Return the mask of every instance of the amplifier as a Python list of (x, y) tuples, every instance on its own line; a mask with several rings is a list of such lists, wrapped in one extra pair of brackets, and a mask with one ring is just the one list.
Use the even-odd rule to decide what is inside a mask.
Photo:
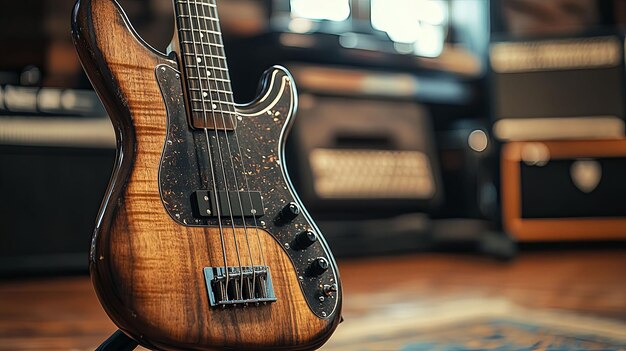
[(504, 141), (548, 140), (613, 139), (623, 138), (625, 130), (624, 45), (623, 39), (616, 35), (527, 40), (498, 41), (491, 44), (490, 57), (494, 122), (493, 131), (497, 139)]
[(426, 211), (438, 203), (442, 195), (439, 167), (432, 138), (433, 134), (428, 115), (417, 103), (379, 98), (360, 98), (343, 96), (328, 96), (307, 93), (301, 94), (298, 119), (291, 138), (298, 154), (296, 169), (299, 190), (308, 207), (318, 215), (328, 214), (339, 211), (343, 214), (361, 214), (371, 218), (390, 214)]
[(626, 182), (624, 178), (626, 171), (626, 140), (568, 141), (532, 142), (512, 142), (503, 146), (501, 165), (501, 193), (504, 229), (519, 241), (594, 240), (626, 239)]
[(11, 116), (0, 118), (0, 276), (32, 274), (66, 273), (87, 270), (89, 245), (98, 210), (109, 180), (115, 156), (115, 136), (108, 118)]

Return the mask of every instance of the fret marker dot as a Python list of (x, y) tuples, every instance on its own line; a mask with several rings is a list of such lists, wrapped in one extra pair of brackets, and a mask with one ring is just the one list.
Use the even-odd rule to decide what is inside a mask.
[(211, 76), (211, 71), (207, 70), (207, 76)]
[(200, 57), (198, 57), (197, 60), (198, 63), (201, 63), (202, 61)]
[(203, 92), (203, 97), (207, 97), (208, 95), (208, 93), (207, 92)]
[(212, 104), (212, 107), (215, 111), (217, 109), (217, 105), (216, 104)]
[(204, 36), (204, 34), (202, 33), (200, 33), (200, 38), (203, 38)]

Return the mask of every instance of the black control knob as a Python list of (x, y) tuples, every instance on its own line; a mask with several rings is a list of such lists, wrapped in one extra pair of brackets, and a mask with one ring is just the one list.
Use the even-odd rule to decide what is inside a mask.
[(295, 202), (291, 202), (282, 208), (281, 212), (277, 216), (274, 221), (276, 225), (283, 225), (288, 223), (294, 220), (300, 213), (300, 208)]
[(317, 235), (314, 231), (308, 230), (306, 230), (296, 235), (295, 240), (295, 248), (298, 249), (303, 250), (307, 248), (312, 245), (318, 240)]
[(311, 264), (309, 268), (309, 274), (315, 276), (320, 275), (326, 271), (327, 271), (329, 267), (329, 263), (327, 259), (323, 257), (317, 257)]
[(331, 284), (329, 285), (323, 285), (322, 291), (324, 296), (331, 296), (335, 293), (337, 292), (338, 288), (337, 284)]

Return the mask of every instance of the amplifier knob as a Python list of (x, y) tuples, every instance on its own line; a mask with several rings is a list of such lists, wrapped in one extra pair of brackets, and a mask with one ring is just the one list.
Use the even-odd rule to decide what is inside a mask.
[(309, 268), (309, 271), (311, 275), (317, 276), (322, 274), (326, 271), (328, 270), (329, 266), (328, 260), (323, 257), (317, 257), (311, 264)]
[(305, 249), (314, 244), (317, 240), (317, 235), (314, 231), (308, 230), (306, 230), (296, 235), (295, 240), (296, 248), (301, 250)]

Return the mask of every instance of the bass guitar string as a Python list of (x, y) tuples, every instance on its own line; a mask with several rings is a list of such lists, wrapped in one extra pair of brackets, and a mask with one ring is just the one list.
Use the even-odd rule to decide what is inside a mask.
[[(256, 234), (257, 243), (263, 267), (267, 267), (265, 255), (260, 238), (257, 219), (255, 215), (257, 210), (255, 207), (250, 191), (249, 183), (241, 146), (239, 140), (236, 127), (233, 131), (236, 147), (241, 159), (240, 160), (244, 179), (245, 189), (248, 193), (248, 198), (253, 216), (255, 234)], [(222, 82), (223, 91), (232, 91), (230, 84), (230, 79), (229, 72), (226, 70), (227, 82)], [(237, 113), (233, 105), (230, 105), (229, 108), (231, 113), (230, 116), (231, 122), (234, 127), (235, 124), (233, 118)], [(221, 29), (219, 26), (219, 22), (216, 22), (218, 27), (212, 26), (213, 33), (221, 33)], [(216, 35), (219, 40), (218, 45), (225, 46), (220, 35)], [(256, 273), (253, 269), (254, 275), (254, 288), (256, 288)], [(263, 292), (267, 297), (267, 290)], [(239, 196), (241, 205), (243, 202)], [(217, 7), (214, 8), (217, 14)], [(249, 240), (248, 245), (250, 249)], [(245, 225), (245, 219), (244, 221), (244, 227)], [(251, 251), (250, 254), (252, 256)], [(217, 80), (216, 85), (217, 87)], [(247, 231), (246, 236), (247, 238)]]
[[(205, 102), (204, 97), (200, 89), (200, 96), (203, 105), (202, 107), (204, 123), (205, 128), (204, 129), (207, 145), (207, 151), (213, 185), (214, 195), (216, 204), (219, 204), (219, 201), (217, 189), (216, 174), (214, 167), (209, 135), (207, 127), (208, 126), (207, 115), (205, 109)], [(216, 206), (216, 207), (222, 252), (225, 270), (226, 272), (226, 281), (224, 291), (221, 292), (223, 300), (227, 299), (227, 292), (230, 279), (229, 280), (228, 262), (222, 222), (220, 206)], [(184, 14), (184, 7), (183, 3), (187, 3), (187, 7), (189, 16), (189, 27), (191, 35), (191, 40), (195, 52), (195, 47), (196, 45), (194, 35), (193, 22), (191, 19), (192, 14), (191, 11), (191, 7), (188, 0), (186, 1), (179, 1), (180, 9)], [(200, 69), (198, 64), (195, 65), (198, 73), (198, 77), (200, 77)], [(191, 114), (193, 117), (193, 104), (190, 102), (190, 108), (192, 109)], [(207, 190), (209, 187), (209, 181), (207, 176)], [(183, 16), (180, 21), (183, 26)], [(200, 82), (200, 87), (202, 88), (201, 80)]]
[[(233, 236), (239, 269), (240, 275), (240, 283), (239, 287), (243, 287), (243, 267), (241, 263), (241, 258), (239, 244), (237, 238), (235, 223), (232, 208), (229, 191), (228, 179), (226, 173), (224, 165), (224, 157), (222, 153), (222, 148), (219, 135), (219, 130), (217, 126), (217, 121), (215, 117), (216, 108), (219, 108), (220, 101), (218, 92), (217, 103), (213, 98), (208, 75), (209, 70), (214, 66), (210, 67), (205, 64), (204, 67), (207, 83), (207, 94), (210, 98), (211, 107), (215, 137), (221, 169), (224, 181), (225, 194), (227, 201), (230, 219), (233, 232)], [(204, 48), (203, 35), (204, 37), (198, 9), (198, 2), (194, 0), (193, 2), (196, 12), (196, 16), (199, 30), (202, 52), (202, 58), (197, 60), (198, 62), (197, 66), (199, 66), (206, 61), (207, 56)], [(239, 300), (243, 299), (241, 291), (235, 284), (235, 294)], [(202, 76), (200, 73), (199, 78), (200, 86), (202, 89)], [(222, 119), (224, 119), (221, 107), (217, 112), (217, 113), (222, 115)], [(214, 77), (216, 70), (213, 68), (214, 73), (212, 74)], [(214, 64), (212, 57), (211, 59), (211, 64)], [(211, 45), (210, 40), (208, 43), (210, 48)], [(208, 34), (207, 30), (203, 31)], [(203, 91), (201, 95), (205, 95)], [(186, 0), (189, 2), (193, 0)], [(225, 123), (223, 126), (225, 130)], [(204, 20), (206, 24), (206, 18)]]
[[(224, 128), (224, 133), (231, 164), (232, 173), (239, 202), (239, 209), (241, 213), (241, 218), (244, 229), (244, 233), (252, 272), (253, 280), (252, 287), (248, 286), (248, 292), (251, 297), (256, 296), (256, 279), (255, 262), (250, 244), (247, 223), (246, 223), (241, 191), (248, 191), (248, 189), (240, 189), (240, 187), (235, 166), (235, 160), (228, 135), (228, 131)], [(201, 5), (207, 36), (216, 38), (215, 43), (223, 46), (220, 35), (221, 31), (219, 24), (216, 4), (212, 4), (210, 0), (206, 4), (201, 0)], [(228, 75), (228, 69), (224, 56), (220, 57), (220, 53), (218, 47), (216, 47), (217, 54), (214, 54), (212, 45), (209, 45), (209, 52), (212, 66), (217, 66), (224, 69), (228, 80), (231, 78)], [(218, 95), (222, 93), (228, 96), (232, 90), (227, 89), (224, 83), (220, 84), (214, 73), (213, 78)], [(230, 122), (236, 132), (235, 123), (232, 116), (237, 114), (233, 106), (227, 98)], [(225, 127), (226, 124), (225, 116), (223, 111), (221, 111), (222, 122)], [(221, 58), (225, 64), (223, 68), (219, 63)], [(211, 78), (207, 81), (210, 87)], [(243, 154), (239, 152), (240, 157), (243, 158)], [(243, 286), (243, 273), (242, 275), (242, 288)], [(204, 10), (208, 8), (208, 14)], [(217, 59), (218, 64), (213, 60)], [(213, 8), (213, 13), (210, 12)]]

